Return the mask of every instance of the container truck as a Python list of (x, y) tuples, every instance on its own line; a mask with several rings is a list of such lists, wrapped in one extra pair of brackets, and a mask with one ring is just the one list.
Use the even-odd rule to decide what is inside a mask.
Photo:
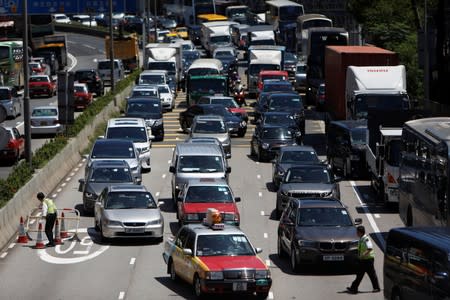
[[(139, 54), (138, 39), (137, 35), (135, 33), (128, 35), (121, 35), (114, 37), (113, 44), (114, 59), (121, 59), (123, 63), (126, 70), (131, 72), (139, 67)], [(105, 48), (106, 58), (110, 60), (110, 51), (107, 49), (110, 49), (110, 36), (105, 36)]]
[[(382, 90), (391, 88), (391, 83), (404, 79), (404, 67), (394, 68), (390, 68), (387, 66), (397, 66), (399, 62), (397, 53), (376, 47), (368, 46), (326, 46), (325, 53), (325, 77), (326, 99), (324, 106), (326, 113), (326, 122), (329, 120), (339, 120), (352, 119), (353, 115), (348, 115), (347, 112), (353, 109), (347, 109), (348, 104), (356, 106), (357, 101), (347, 103), (346, 98), (346, 92), (350, 94), (350, 88), (346, 89), (347, 78), (350, 79), (349, 84), (354, 85), (354, 89), (363, 92), (365, 86), (371, 88), (365, 90), (374, 93), (378, 90)], [(373, 68), (362, 70), (367, 75), (359, 77), (351, 75), (354, 79), (348, 78), (347, 75), (347, 70), (349, 66), (369, 66)], [(403, 82), (401, 97), (407, 96), (402, 93), (406, 88), (406, 81)], [(397, 85), (393, 92), (398, 94), (399, 92)], [(360, 77), (364, 82), (353, 82), (360, 80)], [(377, 66), (383, 66), (384, 68), (377, 69)], [(350, 74), (356, 74), (352, 70)], [(381, 72), (376, 71), (381, 69)], [(368, 83), (367, 81), (374, 81)]]

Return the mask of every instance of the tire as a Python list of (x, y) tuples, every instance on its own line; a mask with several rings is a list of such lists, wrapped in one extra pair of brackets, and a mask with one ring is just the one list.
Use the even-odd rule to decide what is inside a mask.
[(398, 290), (394, 290), (391, 295), (391, 300), (402, 300), (403, 298), (401, 296), (399, 291)]
[(263, 160), (263, 158), (261, 154), (261, 150), (259, 147), (257, 155), (257, 160), (258, 162), (262, 162)]
[(299, 262), (298, 264), (297, 259), (295, 253), (295, 246), (293, 246), (291, 250), (290, 257), (290, 262), (291, 268), (294, 273), (297, 273), (299, 270)]
[(246, 133), (246, 129), (241, 129), (243, 130), (239, 130), (237, 135), (239, 136), (237, 137), (244, 137)]
[(99, 232), (100, 230), (100, 228), (96, 220), (95, 219), (94, 217), (94, 227), (95, 231)]
[(256, 155), (256, 153), (255, 152), (252, 144), (250, 144), (250, 156), (255, 157)]
[(282, 247), (281, 243), (281, 239), (279, 236), (277, 239), (277, 254), (280, 259), (282, 259), (286, 257), (286, 254)]
[(178, 281), (178, 277), (175, 271), (175, 269), (174, 264), (172, 260), (170, 260), (169, 263), (169, 272), (171, 280), (174, 282)]
[(197, 274), (196, 274), (194, 278), (194, 292), (197, 298), (199, 299), (203, 299), (205, 295), (204, 294), (201, 289), (201, 284), (200, 279)]

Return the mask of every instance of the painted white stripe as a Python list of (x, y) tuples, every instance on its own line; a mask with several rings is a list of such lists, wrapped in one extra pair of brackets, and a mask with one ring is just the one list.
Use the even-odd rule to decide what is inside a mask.
[(159, 198), (160, 192), (156, 192), (155, 195), (157, 198), (158, 196)]
[(79, 250), (81, 251), (73, 251), (74, 255), (85, 255), (89, 254), (89, 250), (82, 250), (84, 251)]
[(374, 214), (375, 219), (376, 218), (380, 218), (380, 215), (378, 214)]
[(76, 174), (73, 172), (69, 174), (71, 175), (70, 176), (72, 177)]
[(67, 177), (65, 181), (68, 182), (72, 179), (71, 178), (70, 176), (68, 177)]
[(77, 167), (73, 169), (75, 170), (73, 171), (77, 172), (79, 169), (79, 167)]
[(61, 187), (60, 189), (59, 187), (57, 190), (58, 193), (62, 191)]
[(350, 181), (350, 183), (364, 212), (365, 216), (366, 215), (369, 222), (378, 240), (381, 244), (383, 250), (385, 247), (385, 242), (375, 221), (372, 214), (370, 213), (369, 212), (367, 207), (362, 201), (358, 190), (354, 181)]
[(12, 249), (16, 244), (17, 243), (12, 243), (7, 247), (10, 249)]
[(262, 192), (259, 192), (258, 195), (260, 197), (262, 197)]
[(263, 211), (261, 211), (261, 216), (264, 216), (265, 214), (265, 212)]
[(256, 164), (259, 165), (259, 161), (257, 161)]
[(266, 259), (265, 262), (267, 267), (270, 267), (271, 263), (270, 259)]
[(119, 294), (118, 298), (119, 300), (124, 299), (125, 295), (125, 292), (121, 291)]
[(270, 290), (268, 297), (268, 299), (274, 299), (273, 291), (272, 293)]
[(33, 218), (30, 222), (31, 225), (35, 223), (36, 220), (34, 219)]
[[(84, 164), (80, 163), (79, 162), (78, 167), (80, 167)], [(84, 161), (84, 160), (83, 159), (83, 161)]]
[(54, 194), (52, 194), (52, 198), (56, 198), (58, 194), (56, 193)]
[(163, 180), (166, 176), (166, 175), (165, 172), (162, 176)]
[(96, 48), (90, 45), (86, 44), (82, 44), (83, 46), (88, 48), (91, 49), (96, 49)]
[(62, 183), (61, 185), (63, 188), (66, 184), (67, 183)]
[(8, 253), (6, 252), (5, 252), (1, 254), (0, 257), (1, 259), (2, 257), (2, 259), (6, 257)]
[(260, 179), (261, 177), (261, 175), (259, 173), (257, 176), (257, 179)]
[(268, 238), (268, 234), (266, 233), (264, 233), (264, 238)]
[(168, 164), (171, 164), (171, 160), (168, 160)]
[(137, 259), (133, 257), (133, 258), (130, 259), (130, 263), (128, 264), (133, 265), (134, 265), (136, 260)]
[(86, 160), (86, 158), (84, 158), (83, 157), (82, 162), (85, 162)]

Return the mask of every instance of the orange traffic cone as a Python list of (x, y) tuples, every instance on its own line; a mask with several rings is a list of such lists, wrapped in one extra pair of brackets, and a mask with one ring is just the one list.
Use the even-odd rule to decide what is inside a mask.
[(62, 240), (61, 239), (59, 223), (58, 219), (56, 219), (55, 226), (55, 232), (54, 243), (57, 244), (62, 244)]
[(43, 243), (42, 228), (42, 223), (39, 223), (38, 232), (36, 242), (35, 248), (37, 249), (41, 249), (45, 248), (44, 241)]
[(64, 218), (65, 220), (64, 212), (61, 212), (61, 223), (60, 234), (61, 238), (68, 238), (69, 236), (69, 235), (65, 228), (65, 222)]
[(25, 231), (23, 218), (22, 215), (20, 219), (19, 230), (19, 236), (17, 242), (18, 243), (28, 243), (28, 237)]

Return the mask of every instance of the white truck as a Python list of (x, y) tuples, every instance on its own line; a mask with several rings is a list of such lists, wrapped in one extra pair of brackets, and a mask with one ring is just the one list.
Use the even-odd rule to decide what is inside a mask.
[(166, 70), (169, 75), (169, 85), (175, 94), (177, 91), (177, 84), (181, 81), (182, 69), (181, 71), (182, 65), (181, 57), (182, 46), (175, 43), (151, 43), (146, 45), (147, 62), (144, 69), (151, 70)]
[(246, 72), (247, 78), (247, 89), (249, 94), (256, 94), (257, 90), (257, 84), (260, 71), (265, 70), (283, 70), (285, 46), (280, 46), (258, 45), (256, 46), (250, 46), (248, 49), (248, 67)]
[(406, 111), (411, 109), (410, 101), (406, 89), (406, 70), (402, 64), (397, 66), (367, 66), (363, 67), (351, 66), (347, 67), (346, 77), (345, 98), (347, 106), (347, 119), (367, 119), (368, 108), (390, 111)]
[(221, 47), (225, 47), (232, 46), (231, 34), (230, 30), (230, 26), (240, 24), (232, 21), (213, 21), (211, 22), (206, 22), (202, 23), (201, 28), (201, 42), (207, 53), (212, 54), (216, 48)]

